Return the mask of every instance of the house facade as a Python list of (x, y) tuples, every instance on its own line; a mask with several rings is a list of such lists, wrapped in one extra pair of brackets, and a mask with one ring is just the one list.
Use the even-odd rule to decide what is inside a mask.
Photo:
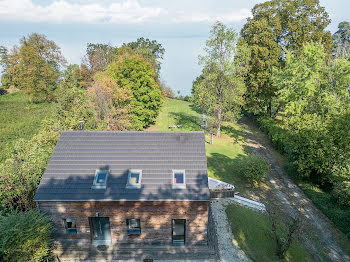
[(81, 250), (83, 254), (94, 247), (103, 246), (115, 251), (109, 259), (114, 257), (123, 246), (140, 247), (151, 247), (170, 246), (174, 248), (206, 246), (208, 239), (208, 225), (209, 195), (204, 132), (121, 132), (99, 131), (64, 131), (61, 135), (36, 193), (35, 200), (39, 209), (49, 215), (54, 225), (53, 237), (57, 246), (63, 248), (68, 247), (77, 251)]

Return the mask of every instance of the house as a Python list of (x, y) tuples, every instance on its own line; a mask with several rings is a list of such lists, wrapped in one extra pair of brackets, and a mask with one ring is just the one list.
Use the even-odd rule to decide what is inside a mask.
[(89, 252), (99, 246), (104, 245), (110, 258), (114, 258), (123, 247), (133, 248), (142, 247), (171, 247), (176, 250), (187, 247), (190, 252), (201, 246), (206, 248), (208, 239), (208, 225), (209, 195), (206, 156), (205, 151), (205, 137), (203, 132), (143, 132), (83, 131), (63, 131), (38, 188), (35, 198), (39, 210), (48, 214), (54, 225), (53, 237), (57, 246), (66, 253), (78, 251), (87, 258)]

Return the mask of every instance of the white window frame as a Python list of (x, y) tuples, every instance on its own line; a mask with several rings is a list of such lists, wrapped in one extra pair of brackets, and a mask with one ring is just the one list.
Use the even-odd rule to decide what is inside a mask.
[[(110, 172), (110, 170), (106, 169), (98, 169), (95, 171), (95, 175), (92, 188), (95, 189), (105, 189), (107, 184), (107, 180)], [(106, 177), (105, 182), (104, 184), (98, 183), (97, 184), (98, 173), (102, 171), (106, 171), (107, 173)]]
[[(126, 186), (126, 188), (141, 188), (142, 178), (142, 170), (138, 169), (130, 169), (128, 173), (128, 178)], [(139, 175), (139, 183), (129, 183), (131, 176), (132, 173), (138, 173)]]
[[(175, 188), (186, 188), (186, 177), (185, 170), (171, 170), (173, 171), (172, 176), (172, 187)], [(176, 183), (175, 185), (174, 181), (175, 177), (175, 173), (183, 173), (183, 181), (185, 182), (181, 183)]]

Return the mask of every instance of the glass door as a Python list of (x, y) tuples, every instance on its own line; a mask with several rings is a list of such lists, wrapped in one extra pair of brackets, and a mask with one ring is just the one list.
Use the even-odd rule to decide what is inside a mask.
[(185, 243), (186, 224), (186, 220), (184, 219), (173, 219), (172, 222), (172, 241), (173, 245), (184, 245)]
[(90, 220), (90, 227), (92, 231), (92, 238), (93, 244), (98, 245), (107, 245), (111, 244), (111, 238), (110, 227), (109, 218), (107, 217), (92, 217), (88, 220)]

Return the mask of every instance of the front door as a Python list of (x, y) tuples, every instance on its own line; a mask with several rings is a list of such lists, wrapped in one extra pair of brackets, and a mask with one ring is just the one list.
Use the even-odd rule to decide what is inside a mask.
[(186, 225), (186, 220), (184, 219), (173, 219), (172, 222), (172, 241), (173, 245), (184, 245), (185, 243)]
[(106, 245), (111, 244), (111, 238), (110, 227), (109, 218), (107, 217), (92, 217), (89, 219), (90, 223), (90, 227), (92, 231), (92, 235), (91, 233), (93, 244), (98, 245)]

